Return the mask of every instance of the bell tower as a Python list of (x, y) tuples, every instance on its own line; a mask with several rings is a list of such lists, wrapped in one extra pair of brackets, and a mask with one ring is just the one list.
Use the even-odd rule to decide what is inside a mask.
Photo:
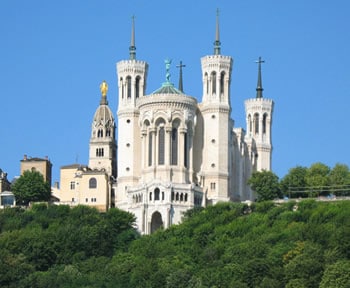
[(254, 141), (256, 148), (257, 152), (256, 167), (257, 171), (266, 170), (271, 170), (272, 146), (272, 139), (271, 135), (272, 119), (274, 104), (273, 100), (269, 99), (263, 98), (263, 94), (261, 70), (261, 64), (265, 62), (259, 56), (259, 60), (255, 62), (258, 64), (258, 76), (256, 92), (256, 98), (246, 100), (245, 105), (247, 129), (247, 138), (248, 142)]
[(91, 169), (104, 170), (110, 176), (117, 177), (116, 156), (116, 150), (117, 150), (115, 138), (115, 128), (116, 128), (114, 119), (113, 114), (108, 105), (107, 96), (108, 87), (107, 83), (104, 81), (100, 84), (101, 96), (100, 104), (95, 113), (92, 124), (92, 131), (90, 140), (89, 159), (89, 166)]
[(216, 29), (213, 55), (206, 56), (201, 59), (203, 87), (203, 93), (202, 102), (200, 105), (200, 110), (203, 118), (204, 128), (203, 145), (202, 178), (202, 185), (207, 194), (208, 199), (215, 203), (218, 201), (225, 201), (229, 200), (228, 190), (230, 191), (229, 171), (230, 171), (229, 163), (230, 155), (230, 137), (233, 126), (230, 116), (231, 112), (230, 95), (230, 90), (231, 72), (233, 64), (233, 59), (228, 56), (221, 55), (221, 46), (219, 28), (219, 14), (217, 10), (216, 21)]
[(126, 190), (128, 186), (133, 186), (138, 183), (141, 172), (141, 167), (140, 163), (141, 155), (141, 131), (138, 123), (140, 114), (137, 103), (140, 98), (145, 97), (146, 82), (148, 67), (148, 63), (136, 59), (135, 32), (135, 22), (133, 16), (132, 21), (131, 41), (129, 49), (129, 59), (120, 61), (116, 64), (117, 72), (119, 101), (118, 106), (118, 187), (116, 198), (118, 202), (126, 202)]

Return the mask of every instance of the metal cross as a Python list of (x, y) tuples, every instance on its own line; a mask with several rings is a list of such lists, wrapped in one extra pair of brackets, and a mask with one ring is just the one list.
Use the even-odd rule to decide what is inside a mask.
[(261, 59), (261, 57), (258, 58), (260, 59), (254, 62), (258, 63), (260, 66), (261, 63), (265, 63), (265, 61)]
[(184, 67), (186, 67), (186, 65), (182, 64), (182, 61), (180, 61), (180, 64), (175, 66), (178, 68), (180, 68), (179, 74), (180, 72), (179, 79), (179, 85), (178, 89), (182, 92), (183, 92), (183, 84), (182, 69)]

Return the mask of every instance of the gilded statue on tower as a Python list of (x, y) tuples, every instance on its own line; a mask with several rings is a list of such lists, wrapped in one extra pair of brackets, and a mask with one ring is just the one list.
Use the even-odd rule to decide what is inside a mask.
[(106, 81), (104, 79), (103, 81), (100, 85), (100, 90), (103, 97), (106, 97), (108, 90), (108, 85)]

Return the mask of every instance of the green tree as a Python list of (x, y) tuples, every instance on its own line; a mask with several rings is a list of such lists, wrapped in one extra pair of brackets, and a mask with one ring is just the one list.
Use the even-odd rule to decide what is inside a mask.
[(296, 167), (290, 169), (288, 173), (288, 174), (283, 177), (280, 182), (281, 192), (285, 195), (290, 197), (291, 198), (295, 198), (308, 196), (302, 191), (305, 191), (307, 185), (306, 180), (306, 176), (308, 168), (300, 166), (296, 166)]
[(31, 201), (35, 202), (40, 201), (49, 201), (51, 194), (51, 188), (49, 183), (45, 181), (41, 173), (34, 171), (25, 171), (15, 182), (12, 186), (12, 191), (15, 196), (17, 204), (24, 205), (28, 205)]
[(348, 166), (344, 164), (341, 164), (337, 163), (330, 172), (329, 175), (329, 180), (331, 187), (331, 191), (336, 195), (349, 195), (350, 193), (350, 171)]
[(324, 262), (323, 253), (324, 247), (313, 242), (305, 242), (302, 248), (289, 258), (285, 262), (284, 269), (286, 281), (289, 285), (286, 287), (298, 287), (292, 281), (293, 285), (289, 282), (296, 279), (302, 280), (301, 283), (307, 287), (318, 287), (321, 280), (324, 267)]
[(329, 178), (330, 168), (326, 165), (322, 163), (318, 162), (313, 164), (312, 164), (308, 170), (307, 171), (306, 178), (306, 182), (308, 186), (311, 196), (315, 196), (328, 194)]
[(319, 287), (322, 288), (334, 287), (337, 288), (346, 288), (350, 287), (350, 261), (348, 260), (342, 260), (338, 261), (334, 264), (327, 267), (323, 275), (322, 280)]
[(254, 192), (256, 192), (258, 198), (256, 199), (259, 201), (263, 201), (272, 200), (281, 196), (280, 188), (279, 183), (279, 179), (277, 175), (270, 171), (262, 170), (263, 171), (254, 172), (248, 182)]

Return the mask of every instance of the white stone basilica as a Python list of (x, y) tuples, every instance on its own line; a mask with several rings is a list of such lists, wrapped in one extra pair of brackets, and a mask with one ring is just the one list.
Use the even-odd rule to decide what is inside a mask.
[(104, 81), (101, 85), (101, 100), (93, 118), (88, 166), (72, 165), (61, 167), (61, 189), (56, 191), (62, 203), (93, 205), (103, 211), (111, 207), (117, 207), (135, 214), (139, 231), (148, 235), (160, 227), (166, 228), (181, 221), (183, 212), (196, 206), (204, 206), (223, 201), (233, 201), (254, 200), (255, 197), (246, 182), (254, 170), (271, 169), (271, 129), (274, 101), (262, 97), (261, 66), (262, 61), (259, 57), (257, 93), (256, 98), (245, 100), (245, 106), (247, 130), (234, 127), (234, 122), (231, 118), (230, 87), (233, 59), (220, 53), (219, 25), (217, 16), (216, 25), (216, 39), (214, 43), (214, 54), (201, 58), (203, 89), (203, 94), (199, 103), (196, 97), (185, 94), (182, 90), (182, 75), (181, 64), (179, 87), (175, 88), (169, 78), (170, 61), (166, 61), (166, 80), (159, 89), (147, 95), (146, 91), (148, 63), (136, 59), (135, 35), (134, 22), (132, 24), (132, 33), (129, 59), (117, 62), (117, 73), (119, 104), (117, 115), (118, 125), (118, 146), (116, 142), (116, 125), (113, 114), (108, 106), (107, 95), (108, 86)]

